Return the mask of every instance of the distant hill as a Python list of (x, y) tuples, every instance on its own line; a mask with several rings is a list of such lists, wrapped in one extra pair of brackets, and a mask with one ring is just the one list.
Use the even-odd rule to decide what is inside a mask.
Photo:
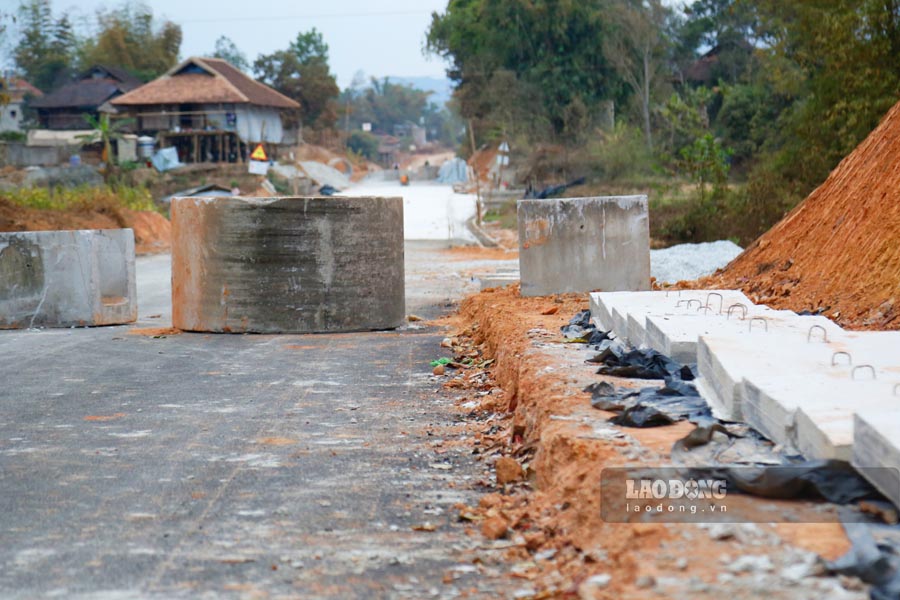
[(452, 82), (448, 79), (444, 78), (426, 77), (402, 77), (388, 76), (391, 82), (409, 85), (422, 90), (433, 92), (429, 100), (442, 107), (450, 99), (452, 92)]

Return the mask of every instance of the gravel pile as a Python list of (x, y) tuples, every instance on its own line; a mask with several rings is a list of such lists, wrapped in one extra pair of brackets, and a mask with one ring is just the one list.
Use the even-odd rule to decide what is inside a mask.
[(651, 274), (660, 283), (676, 283), (683, 280), (692, 280), (712, 274), (718, 269), (724, 267), (742, 252), (742, 248), (730, 241), (718, 241), (708, 243), (676, 245), (665, 249), (651, 251)]

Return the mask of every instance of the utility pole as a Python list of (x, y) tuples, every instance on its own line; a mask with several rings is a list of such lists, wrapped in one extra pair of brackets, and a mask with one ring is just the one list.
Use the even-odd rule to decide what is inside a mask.
[[(473, 165), (473, 170), (476, 188), (476, 222), (479, 227), (482, 225), (482, 202), (480, 190), (480, 181), (477, 169)], [(469, 118), (468, 125), (472, 156), (474, 159), (476, 152), (475, 136), (474, 133), (473, 120)]]

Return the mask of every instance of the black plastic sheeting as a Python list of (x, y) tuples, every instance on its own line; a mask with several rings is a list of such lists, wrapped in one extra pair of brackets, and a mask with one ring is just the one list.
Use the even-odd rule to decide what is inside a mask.
[(617, 425), (642, 428), (669, 425), (686, 419), (696, 423), (707, 423), (713, 418), (708, 405), (701, 397), (694, 386), (679, 379), (670, 377), (666, 379), (664, 387), (648, 387), (638, 391), (615, 387), (606, 381), (588, 386), (585, 391), (592, 393), (592, 406), (597, 409), (621, 413), (609, 421)]
[(561, 331), (564, 337), (570, 341), (580, 341), (592, 346), (599, 346), (602, 342), (614, 339), (610, 336), (610, 332), (604, 332), (597, 329), (595, 325), (591, 322), (591, 310), (585, 310), (580, 312), (570, 320), (569, 324), (561, 327)]
[(620, 347), (610, 346), (592, 358), (588, 362), (601, 364), (597, 374), (626, 378), (656, 380), (674, 378), (684, 381), (691, 381), (696, 378), (691, 366), (683, 365), (656, 351), (639, 349), (631, 350), (625, 350)]
[(825, 562), (826, 569), (831, 573), (856, 577), (871, 585), (870, 596), (873, 600), (895, 600), (900, 598), (900, 561), (898, 531), (896, 527), (881, 526), (863, 523), (844, 522), (844, 529), (852, 545), (848, 553), (834, 561)]
[(564, 184), (553, 185), (546, 187), (539, 191), (535, 190), (530, 184), (524, 195), (524, 199), (546, 199), (555, 197), (565, 192), (568, 188), (584, 184), (586, 180), (583, 176)]
[(749, 495), (774, 499), (799, 499), (822, 500), (839, 505), (846, 505), (862, 500), (879, 500), (881, 496), (848, 462), (837, 460), (810, 460), (771, 466), (749, 467), (745, 465), (696, 468), (686, 468), (687, 477), (698, 479), (702, 478), (723, 479), (728, 481), (728, 490), (738, 490)]

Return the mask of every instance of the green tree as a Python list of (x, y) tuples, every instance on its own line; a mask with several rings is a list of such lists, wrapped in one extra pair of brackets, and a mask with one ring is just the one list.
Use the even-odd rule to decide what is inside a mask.
[(247, 57), (237, 46), (231, 39), (223, 35), (218, 38), (215, 43), (215, 49), (212, 55), (213, 58), (217, 58), (225, 60), (237, 68), (243, 71), (248, 71), (250, 67)]
[(766, 166), (774, 174), (797, 185), (799, 194), (805, 194), (821, 182), (838, 162), (858, 145), (900, 96), (900, 3), (896, 0), (846, 0), (798, 2), (781, 2), (777, 0), (761, 0), (756, 4), (759, 15), (759, 35), (765, 46), (765, 70), (770, 87), (790, 104), (781, 114), (776, 127), (777, 137), (766, 145), (776, 152)]
[(340, 91), (328, 65), (328, 47), (320, 33), (314, 28), (308, 32), (301, 32), (286, 50), (280, 50), (267, 55), (260, 55), (254, 63), (253, 69), (258, 79), (297, 101), (301, 104), (301, 117), (305, 125), (317, 130), (334, 129), (337, 119), (337, 101)]
[(426, 49), (447, 59), (452, 63), (447, 75), (457, 84), (456, 94), (463, 118), (489, 121), (475, 126), (478, 132), (491, 131), (490, 114), (492, 106), (488, 100), (497, 72), (506, 72), (507, 94), (524, 95), (523, 89), (534, 95), (534, 120), (548, 124), (548, 134), (564, 137), (566, 126), (566, 108), (581, 103), (591, 114), (600, 100), (624, 98), (622, 84), (603, 52), (608, 13), (606, 0), (450, 0), (443, 14), (434, 13), (427, 36)]
[(82, 67), (88, 67), (95, 64), (103, 64), (122, 67), (146, 82), (164, 73), (177, 63), (182, 39), (181, 27), (169, 20), (157, 25), (151, 8), (144, 4), (125, 4), (118, 8), (96, 14), (100, 32), (94, 38), (86, 40), (80, 50)]
[(73, 58), (74, 37), (68, 16), (64, 14), (58, 18), (53, 17), (50, 0), (30, 0), (20, 5), (18, 16), (21, 23), (21, 36), (13, 52), (17, 67), (31, 84), (45, 92), (49, 91), (63, 83), (71, 73)]

